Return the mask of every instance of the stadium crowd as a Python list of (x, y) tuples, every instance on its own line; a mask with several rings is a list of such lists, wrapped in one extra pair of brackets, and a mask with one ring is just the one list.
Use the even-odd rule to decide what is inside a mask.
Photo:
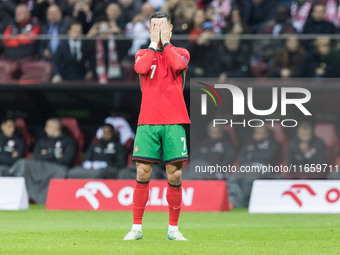
[[(148, 44), (148, 25), (151, 14), (156, 10), (163, 10), (170, 14), (174, 26), (173, 35), (185, 35), (184, 39), (174, 39), (174, 44), (187, 48), (191, 54), (188, 77), (219, 77), (223, 79), (234, 77), (340, 77), (340, 72), (337, 67), (339, 59), (339, 47), (336, 40), (329, 36), (339, 32), (340, 20), (340, 9), (336, 0), (178, 0), (139, 0), (135, 1), (129, 0), (3, 0), (0, 4), (0, 35), (2, 33), (0, 70), (2, 74), (1, 83), (18, 80), (31, 80), (42, 83), (60, 83), (64, 81), (97, 81), (103, 84), (116, 80), (133, 80), (137, 79), (133, 69), (134, 55), (141, 48)], [(243, 34), (264, 34), (271, 35), (270, 40), (244, 40)], [(315, 39), (299, 40), (301, 35), (318, 34)], [(41, 74), (34, 76), (30, 71), (33, 67)], [(287, 35), (284, 39), (277, 39), (282, 35)]]

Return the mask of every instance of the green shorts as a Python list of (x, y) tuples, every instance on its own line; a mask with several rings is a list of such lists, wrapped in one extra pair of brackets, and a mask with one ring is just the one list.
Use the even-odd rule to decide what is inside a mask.
[(159, 163), (161, 158), (161, 150), (163, 153), (163, 159), (166, 165), (174, 162), (187, 160), (188, 156), (185, 129), (183, 125), (179, 125), (141, 125), (137, 127), (136, 138), (135, 138), (133, 154), (133, 160), (139, 160), (151, 162)]

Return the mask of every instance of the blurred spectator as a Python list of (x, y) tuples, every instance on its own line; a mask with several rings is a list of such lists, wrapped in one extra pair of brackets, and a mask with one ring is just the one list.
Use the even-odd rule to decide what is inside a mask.
[(225, 38), (224, 43), (218, 49), (218, 55), (219, 59), (218, 60), (220, 68), (221, 73), (219, 78), (224, 81), (227, 78), (242, 78), (249, 77), (249, 71), (250, 51), (248, 45), (242, 41), (240, 39), (237, 35), (232, 35), (228, 34)]
[(303, 33), (306, 34), (331, 34), (335, 33), (335, 29), (334, 25), (330, 22), (325, 20), (325, 16), (326, 12), (325, 7), (323, 4), (315, 4), (312, 8), (310, 16), (307, 20), (303, 28)]
[(106, 15), (106, 18), (109, 23), (110, 27), (112, 32), (116, 34), (121, 34), (125, 27), (125, 25), (122, 19), (122, 12), (121, 8), (118, 4), (114, 3), (110, 3), (107, 7), (105, 11)]
[[(135, 134), (132, 130), (130, 125), (127, 120), (123, 117), (120, 116), (115, 113), (112, 113), (111, 116), (106, 118), (104, 122), (106, 124), (112, 125), (117, 133), (119, 137), (121, 145), (125, 146), (127, 148), (131, 147), (134, 139), (135, 138)], [(101, 128), (97, 130), (96, 137), (99, 139), (103, 137), (103, 131)]]
[(213, 29), (213, 25), (211, 21), (203, 23), (203, 31), (197, 41), (197, 43), (191, 44), (189, 48), (189, 51), (191, 55), (191, 68), (188, 69), (191, 77), (218, 77), (220, 68), (217, 60), (218, 58), (217, 54), (218, 54), (216, 50), (218, 46), (218, 41), (214, 39), (216, 35)]
[[(304, 26), (309, 14), (312, 7), (313, 1), (309, 0), (299, 0), (297, 1), (289, 1), (291, 2), (290, 6), (291, 10), (291, 16), (293, 25), (295, 28), (299, 33), (302, 32)], [(282, 0), (280, 0), (281, 3)]]
[(7, 26), (4, 35), (3, 43), (4, 47), (4, 55), (6, 59), (13, 59), (17, 60), (30, 59), (37, 53), (37, 48), (36, 46), (37, 42), (34, 38), (40, 33), (40, 26), (31, 21), (31, 17), (30, 12), (27, 6), (23, 4), (19, 4), (16, 8), (15, 13), (15, 22)]
[(58, 5), (59, 1), (57, 0), (36, 0), (35, 2), (34, 0), (33, 8), (31, 12), (33, 17), (37, 17), (39, 19), (40, 23), (46, 23), (48, 14), (47, 12), (48, 8), (52, 5)]
[[(238, 161), (241, 166), (257, 167), (260, 171), (262, 166), (274, 166), (278, 164), (281, 154), (281, 146), (273, 137), (267, 126), (263, 126), (261, 127), (257, 127), (253, 129), (253, 135), (251, 140), (246, 144), (241, 147), (238, 157)], [(248, 207), (249, 200), (253, 181), (257, 178), (276, 178), (280, 177), (278, 174), (272, 173), (265, 174), (252, 172), (245, 172), (241, 173), (236, 173), (232, 174), (230, 179), (228, 179), (228, 190), (230, 202), (235, 207)]]
[(1, 121), (0, 145), (0, 176), (7, 176), (7, 171), (18, 159), (23, 157), (25, 149), (24, 140), (23, 142), (22, 138), (15, 134), (15, 120), (8, 118), (6, 118)]
[(62, 133), (62, 125), (59, 119), (51, 118), (46, 121), (45, 129), (46, 137), (39, 138), (34, 148), (34, 160), (30, 160), (22, 159), (17, 161), (8, 171), (10, 176), (20, 176), (25, 178), (26, 185), (29, 196), (32, 200), (40, 204), (45, 204), (49, 182), (53, 178), (65, 178), (67, 173), (67, 169), (73, 165), (76, 152), (76, 146), (74, 140), (69, 136)]
[(273, 18), (275, 12), (276, 6), (276, 0), (241, 0), (239, 1), (243, 16), (243, 20), (246, 22), (249, 27), (249, 32), (252, 33), (257, 33), (259, 29), (264, 23)]
[(62, 13), (60, 8), (57, 4), (53, 4), (48, 7), (47, 12), (47, 23), (43, 24), (41, 30), (41, 34), (50, 36), (52, 38), (49, 40), (40, 40), (40, 48), (39, 50), (41, 55), (44, 60), (52, 60), (52, 58), (55, 54), (58, 48), (60, 42), (59, 35), (67, 34), (67, 29), (68, 25), (66, 21), (62, 17)]
[(135, 16), (139, 11), (141, 8), (141, 1), (139, 0), (117, 0), (117, 1), (120, 6), (122, 10), (122, 17), (124, 28), (127, 24), (127, 23), (131, 22)]
[(197, 172), (193, 171), (194, 166), (209, 166), (216, 165), (225, 166), (232, 165), (235, 159), (236, 150), (232, 142), (228, 133), (224, 131), (221, 125), (213, 126), (213, 123), (209, 123), (207, 130), (207, 138), (196, 147), (193, 151), (190, 156), (191, 160), (190, 161), (191, 169), (188, 165), (188, 169), (183, 171), (183, 179), (207, 179), (211, 178), (216, 179), (222, 179), (227, 177), (221, 173), (210, 174), (209, 172)]
[(84, 157), (83, 162), (81, 167), (77, 167), (70, 169), (68, 174), (68, 178), (96, 179), (111, 179), (116, 178), (116, 175), (119, 170), (126, 165), (125, 148), (121, 145), (119, 141), (114, 135), (114, 129), (112, 125), (106, 124), (102, 125), (103, 135), (101, 139), (92, 143), (86, 153)]
[(243, 23), (242, 16), (239, 8), (233, 8), (231, 11), (230, 15), (226, 18), (227, 25), (224, 30), (224, 33), (229, 33), (240, 34), (247, 33), (248, 31), (248, 29), (244, 22)]
[(273, 138), (271, 133), (267, 126), (263, 126), (261, 127), (257, 127), (253, 129), (253, 135), (251, 140), (245, 145), (241, 147), (238, 157), (238, 161), (240, 165), (276, 165), (280, 159), (281, 151), (281, 145)]
[(115, 40), (114, 35), (110, 29), (109, 23), (106, 21), (102, 21), (95, 23), (88, 33), (88, 38), (97, 38), (94, 40), (90, 40), (88, 50), (89, 48), (88, 56), (90, 64), (90, 70), (87, 76), (87, 79), (98, 80), (100, 84), (106, 84), (109, 80), (118, 79), (122, 78), (122, 74), (121, 69), (120, 62), (126, 53), (126, 42), (121, 40), (117, 41)]
[(162, 11), (166, 12), (171, 18), (171, 19), (173, 26), (173, 32), (174, 34), (183, 33), (187, 33), (187, 32), (189, 28), (190, 22), (196, 9), (196, 4), (194, 0), (168, 0), (165, 4), (162, 9)]
[[(206, 20), (206, 18), (205, 11), (201, 9), (197, 9), (194, 13), (193, 16), (192, 21), (190, 25), (189, 34), (191, 36), (199, 36), (203, 31), (203, 24)], [(197, 38), (191, 38), (190, 41), (190, 43), (195, 43), (197, 42)]]
[(304, 49), (301, 45), (297, 37), (298, 36), (291, 36), (285, 40), (285, 46), (277, 50), (275, 53), (274, 59), (269, 72), (269, 76), (277, 78), (296, 78), (300, 76), (300, 70), (305, 57), (306, 53)]
[[(297, 133), (296, 137), (289, 141), (287, 146), (286, 155), (286, 160), (288, 165), (298, 166), (302, 166), (302, 171), (311, 164), (321, 164), (326, 163), (326, 149), (323, 141), (319, 138), (314, 135), (313, 127), (310, 123), (306, 122), (301, 122), (297, 129)], [(314, 177), (320, 177), (315, 173), (311, 174), (306, 171), (306, 173), (302, 172), (290, 173), (287, 177), (303, 178)], [(323, 174), (325, 175), (327, 173), (320, 173)]]
[(12, 23), (16, 7), (16, 1), (14, 0), (3, 0), (1, 1), (0, 2), (0, 34), (4, 33), (5, 29), (6, 29), (7, 25)]
[(340, 73), (339, 68), (339, 53), (334, 51), (331, 44), (331, 39), (328, 37), (319, 37), (314, 40), (315, 49), (307, 55), (301, 68), (301, 77), (314, 77), (318, 78), (324, 77), (326, 78), (339, 77)]
[(151, 16), (154, 12), (154, 8), (148, 3), (147, 2), (142, 5), (141, 12), (136, 15), (131, 22), (129, 22), (126, 26), (125, 31), (125, 35), (129, 37), (133, 38), (132, 45), (129, 51), (129, 55), (134, 58), (135, 55), (140, 48), (148, 42), (149, 38), (149, 20)]
[(222, 29), (226, 27), (226, 20), (228, 16), (230, 16), (232, 5), (233, 0), (213, 0), (211, 4), (214, 10), (214, 19), (213, 17), (214, 31), (217, 33), (221, 33)]
[(149, 2), (156, 11), (160, 10), (160, 8), (162, 8), (164, 4), (165, 4), (167, 0), (147, 0), (147, 2)]
[(63, 0), (62, 4), (61, 2), (61, 6), (63, 13), (64, 17), (68, 19), (74, 19), (82, 23), (84, 33), (87, 33), (93, 24), (95, 20), (96, 17), (100, 17), (104, 16), (104, 12), (105, 8), (102, 2), (103, 1), (81, 0)]
[(283, 6), (278, 6), (276, 10), (275, 11), (274, 19), (272, 19), (265, 23), (265, 25), (261, 28), (260, 29), (259, 33), (269, 34), (276, 35), (295, 32), (295, 29), (292, 24), (290, 18), (290, 11), (287, 7)]
[(87, 55), (86, 41), (81, 41), (82, 29), (82, 24), (76, 21), (71, 24), (68, 31), (69, 40), (64, 40), (60, 43), (56, 54), (54, 58), (54, 63), (53, 69), (54, 75), (52, 79), (52, 83), (60, 83), (64, 80), (84, 80), (87, 71), (85, 66), (87, 59), (86, 53)]

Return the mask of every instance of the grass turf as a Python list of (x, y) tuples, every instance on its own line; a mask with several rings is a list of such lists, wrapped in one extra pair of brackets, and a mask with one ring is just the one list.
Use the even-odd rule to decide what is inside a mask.
[(190, 240), (186, 242), (166, 241), (167, 223), (168, 213), (146, 212), (143, 225), (143, 241), (122, 241), (123, 236), (127, 233), (131, 225), (132, 214), (128, 212), (58, 211), (47, 211), (41, 206), (32, 206), (26, 211), (0, 211), (0, 255), (17, 254), (23, 255), (56, 254), (142, 254), (184, 254), (188, 255), (209, 254), (340, 254), (340, 215), (285, 214), (251, 215), (245, 210), (234, 210), (228, 213), (181, 213), (180, 226), (183, 235)]

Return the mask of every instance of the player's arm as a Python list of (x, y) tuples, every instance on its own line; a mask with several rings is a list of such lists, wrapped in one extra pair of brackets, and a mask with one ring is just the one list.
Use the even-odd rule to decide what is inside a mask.
[(149, 71), (154, 57), (155, 57), (155, 53), (156, 51), (150, 47), (146, 50), (140, 50), (136, 53), (135, 58), (135, 63), (134, 68), (137, 74), (141, 75), (145, 75)]
[(188, 51), (184, 49), (178, 49), (171, 44), (170, 43), (166, 43), (165, 45), (164, 43), (164, 50), (167, 55), (170, 65), (170, 66), (173, 70), (178, 72), (183, 71), (183, 70), (188, 68), (188, 64), (189, 62), (190, 56)]
[(141, 75), (145, 75), (149, 71), (156, 52), (157, 46), (160, 40), (160, 25), (154, 23), (150, 29), (150, 40), (151, 42), (149, 48), (146, 50), (138, 51), (135, 57), (135, 65), (134, 67), (136, 72)]
[(177, 49), (172, 45), (170, 44), (170, 40), (172, 33), (168, 23), (166, 22), (162, 22), (161, 25), (161, 41), (162, 41), (165, 53), (166, 54), (169, 61), (170, 65), (173, 70), (178, 72), (182, 71), (188, 67), (189, 60), (190, 56), (188, 51), (184, 49)]

